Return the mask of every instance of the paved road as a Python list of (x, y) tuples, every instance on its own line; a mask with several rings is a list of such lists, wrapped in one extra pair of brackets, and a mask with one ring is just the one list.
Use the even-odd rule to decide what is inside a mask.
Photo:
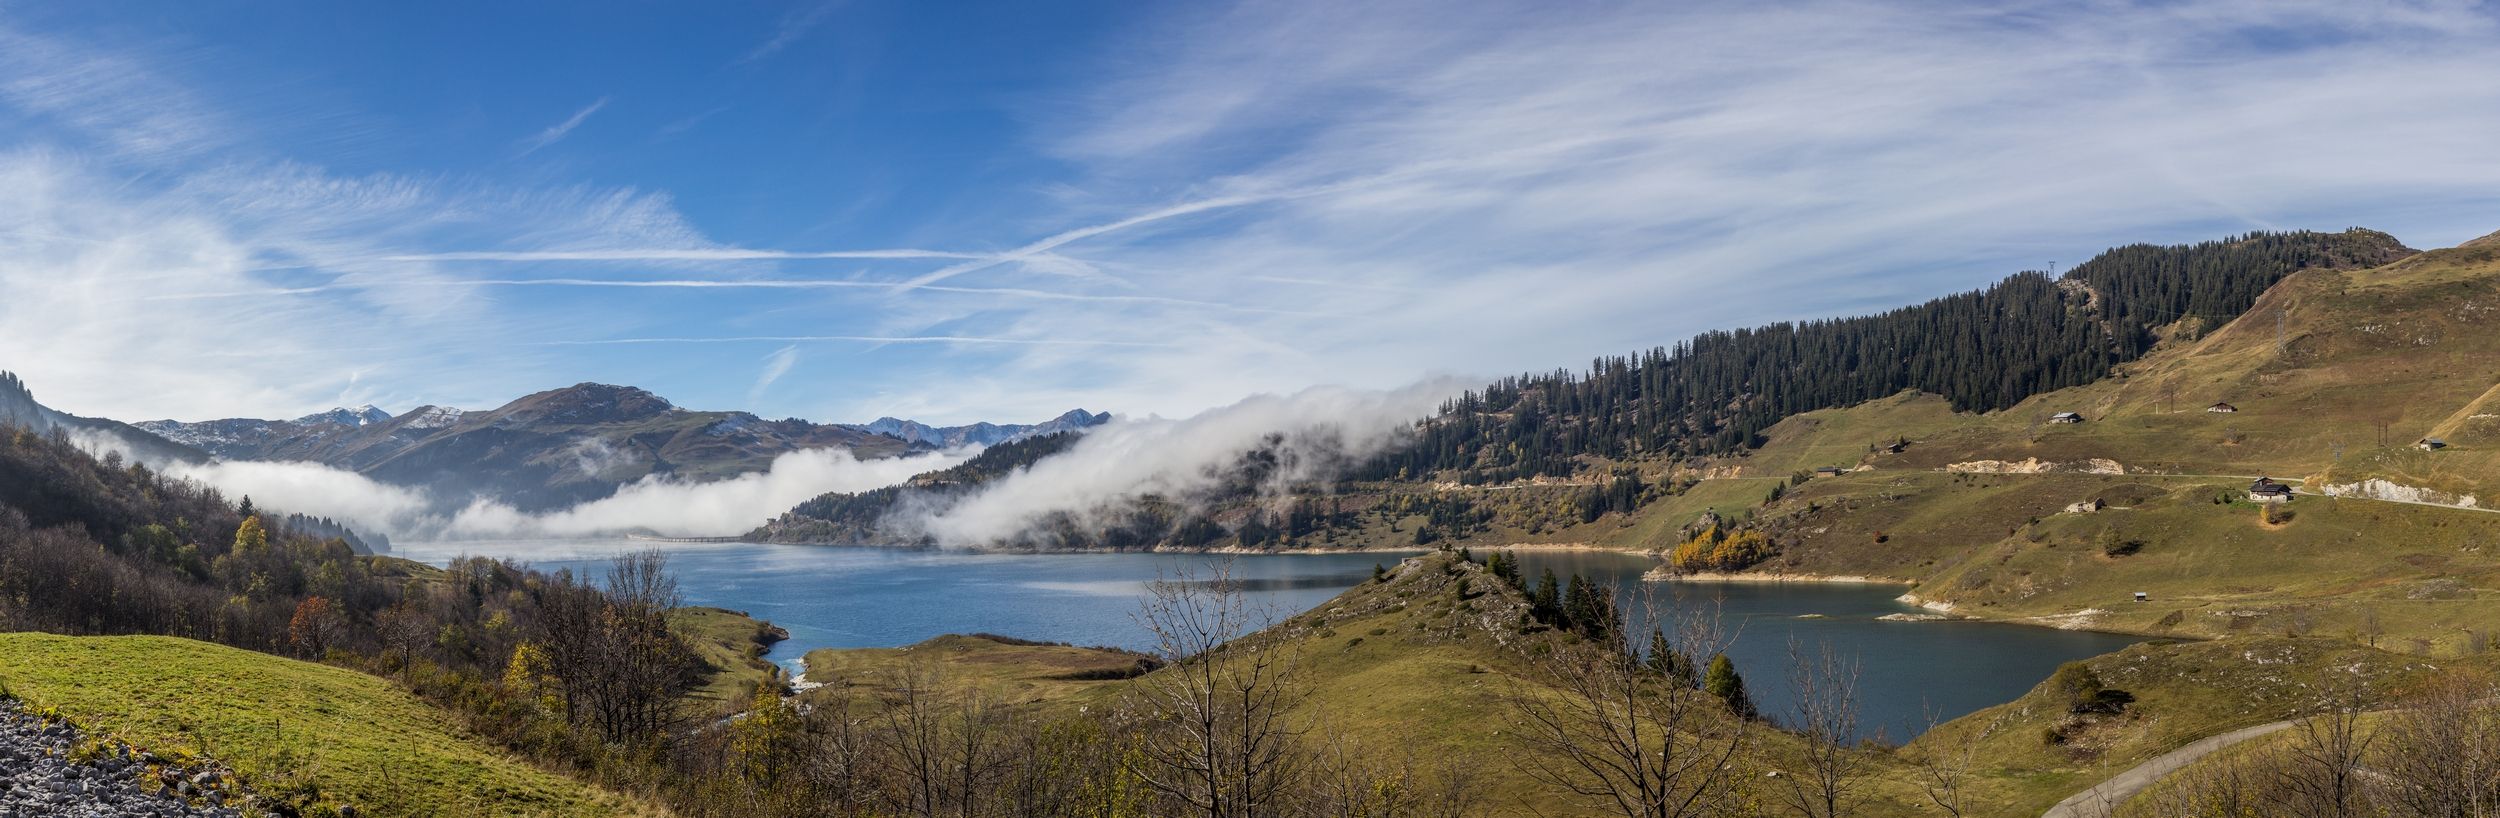
[(2043, 818), (2102, 818), (2114, 812), (2117, 807), (2163, 778), (2214, 752), (2238, 743), (2286, 729), (2296, 724), (2296, 720), (2286, 720), (2245, 728), (2199, 740), (2141, 764), (2060, 802), (2043, 813)]

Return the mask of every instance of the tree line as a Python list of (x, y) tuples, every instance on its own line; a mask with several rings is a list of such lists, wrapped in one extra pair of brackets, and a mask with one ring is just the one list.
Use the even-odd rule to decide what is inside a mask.
[(1598, 358), (1580, 373), (1563, 370), (1510, 377), (1452, 399), (1420, 427), (1415, 445), (1379, 458), (1364, 476), (1376, 479), (1456, 472), (1462, 482), (1490, 482), (1578, 473), (1592, 458), (1687, 457), (1725, 453), (1760, 444), (1760, 432), (1793, 413), (1857, 404), (1912, 389), (1942, 395), (1959, 411), (2000, 410), (2038, 393), (2090, 383), (2148, 352), (2168, 327), (2192, 338), (2245, 312), (2268, 287), (2298, 269), (2374, 266), (2408, 252), (2386, 234), (2357, 229), (2340, 233), (2257, 233), (2186, 246), (2133, 245), (2110, 250), (2056, 278), (2040, 272), (2021, 272), (1986, 288), (1873, 315), (1712, 332), (1632, 355)]

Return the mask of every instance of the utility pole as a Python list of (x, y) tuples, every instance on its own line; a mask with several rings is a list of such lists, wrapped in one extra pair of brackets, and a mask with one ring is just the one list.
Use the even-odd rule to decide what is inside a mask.
[(2277, 338), (2278, 356), (2282, 356), (2287, 354), (2286, 328), (2287, 308), (2278, 306), (2277, 315)]

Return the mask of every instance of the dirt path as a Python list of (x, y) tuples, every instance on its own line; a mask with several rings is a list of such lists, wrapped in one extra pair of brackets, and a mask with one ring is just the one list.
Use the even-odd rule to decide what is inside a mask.
[(2295, 489), (2295, 493), (2301, 496), (2319, 497), (2331, 500), (2348, 500), (2405, 504), (2460, 511), (2488, 513), (2500, 513), (2500, 508), (2468, 507), (2428, 502), (2346, 495), (2331, 495)]
[(2177, 771), (2214, 752), (2239, 743), (2286, 729), (2296, 724), (2296, 720), (2285, 720), (2241, 729), (2199, 740), (2134, 767), (2084, 791), (2068, 797), (2043, 813), (2043, 818), (2103, 818), (2115, 812), (2116, 808), (2169, 774)]

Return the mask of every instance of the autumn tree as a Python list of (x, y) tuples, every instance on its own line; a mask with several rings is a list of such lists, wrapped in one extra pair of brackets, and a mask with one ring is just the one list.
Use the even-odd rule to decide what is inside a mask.
[(329, 648), (337, 644), (347, 630), (347, 621), (327, 597), (313, 596), (303, 599), (296, 607), (289, 623), (290, 642), (306, 656), (317, 659), (325, 655)]

